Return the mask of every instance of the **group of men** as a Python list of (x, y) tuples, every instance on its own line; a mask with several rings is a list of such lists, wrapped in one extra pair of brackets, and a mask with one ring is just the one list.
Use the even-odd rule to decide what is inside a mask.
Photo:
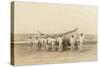
[(79, 50), (80, 51), (84, 51), (84, 44), (83, 43), (85, 39), (84, 38), (83, 34), (81, 33), (77, 40), (76, 40), (73, 34), (70, 39), (71, 48), (71, 51), (74, 51), (75, 49), (75, 42), (77, 41), (78, 43), (77, 42)]
[(32, 48), (33, 45), (35, 48), (35, 49), (40, 50), (44, 50), (48, 51), (49, 49), (50, 47), (51, 49), (51, 51), (55, 51), (57, 43), (58, 45), (59, 51), (62, 51), (63, 46), (62, 48), (63, 45), (62, 44), (63, 41), (62, 36), (56, 37), (47, 36), (49, 37), (40, 36), (42, 37), (33, 37), (35, 38), (29, 37), (28, 41), (29, 43), (28, 47), (28, 51), (30, 51)]
[[(62, 36), (56, 37), (52, 37), (50, 36), (46, 37), (40, 36), (42, 37), (33, 37), (35, 38), (29, 37), (28, 43), (29, 41), (28, 50), (29, 51), (33, 48), (31, 47), (35, 47), (35, 49), (39, 50), (43, 50), (48, 51), (50, 47), (51, 49), (51, 51), (55, 51), (55, 50), (57, 46), (59, 52), (61, 52), (63, 49), (63, 37)], [(84, 49), (83, 45), (84, 39), (83, 33), (82, 35), (81, 33), (78, 39), (79, 45), (79, 51), (83, 51)], [(75, 49), (75, 44), (76, 40), (73, 34), (70, 38), (71, 51), (74, 51)]]

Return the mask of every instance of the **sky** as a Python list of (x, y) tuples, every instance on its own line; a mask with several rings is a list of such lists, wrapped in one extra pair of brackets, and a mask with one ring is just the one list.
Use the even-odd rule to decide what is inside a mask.
[(15, 32), (13, 33), (37, 33), (37, 31), (41, 31), (41, 32), (49, 34), (50, 33), (62, 33), (75, 29), (77, 27), (79, 32), (81, 33), (92, 34), (96, 34), (97, 32), (97, 7), (95, 6), (78, 5), (69, 4), (71, 5), (63, 4), (54, 4), (42, 3), (26, 2), (15, 2), (14, 15), (14, 30)]

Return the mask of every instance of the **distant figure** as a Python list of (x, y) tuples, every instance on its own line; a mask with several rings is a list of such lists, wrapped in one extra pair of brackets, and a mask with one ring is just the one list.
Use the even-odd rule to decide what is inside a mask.
[(55, 51), (55, 43), (56, 41), (54, 37), (52, 37), (52, 44), (51, 42), (52, 46), (52, 51)]
[(49, 36), (47, 40), (48, 40), (48, 44), (51, 44), (52, 38)]
[(75, 51), (74, 50), (75, 39), (73, 35), (72, 35), (70, 39), (71, 49), (71, 51)]
[(41, 49), (44, 49), (44, 37), (41, 36), (40, 41), (41, 45)]
[(41, 48), (42, 44), (41, 41), (41, 37), (38, 37), (38, 45), (37, 43), (38, 47), (38, 51), (39, 50), (43, 49)]
[(84, 51), (84, 47), (83, 43), (84, 41), (84, 37), (82, 33), (81, 32), (79, 39), (79, 51)]
[(47, 40), (46, 36), (44, 39), (44, 50), (46, 50)]
[(62, 43), (63, 41), (61, 35), (59, 38), (58, 36), (58, 40), (59, 48), (59, 52), (62, 51), (63, 47)]
[(51, 36), (48, 36), (47, 41), (46, 49), (47, 51), (49, 47), (52, 47), (52, 40)]
[(38, 49), (38, 38), (37, 36), (34, 40), (34, 44), (36, 49)]
[(30, 36), (28, 39), (28, 44), (29, 42), (28, 47), (28, 51), (32, 50), (31, 49), (32, 44), (33, 45), (32, 37)]

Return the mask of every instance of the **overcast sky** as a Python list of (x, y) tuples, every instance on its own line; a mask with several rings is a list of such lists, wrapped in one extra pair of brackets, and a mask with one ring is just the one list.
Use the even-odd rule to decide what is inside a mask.
[(97, 24), (97, 7), (95, 6), (90, 6), (70, 5), (66, 5), (56, 4), (58, 5), (52, 4), (39, 3), (25, 2), (16, 2), (15, 5), (15, 17), (14, 15), (15, 23), (14, 21), (15, 25), (14, 24), (15, 28), (15, 33), (36, 33), (36, 31), (40, 31), (46, 33), (61, 33), (66, 32), (75, 28), (78, 27), (79, 32), (80, 32), (88, 34), (96, 34)]

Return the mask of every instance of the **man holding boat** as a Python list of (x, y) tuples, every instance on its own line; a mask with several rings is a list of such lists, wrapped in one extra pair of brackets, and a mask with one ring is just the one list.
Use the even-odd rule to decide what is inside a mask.
[(63, 44), (62, 36), (59, 36), (57, 42), (58, 40), (59, 48), (59, 52), (63, 50), (63, 47), (62, 42)]
[(75, 47), (74, 44), (75, 46), (75, 39), (73, 35), (72, 35), (70, 39), (71, 49), (71, 51), (74, 51)]

